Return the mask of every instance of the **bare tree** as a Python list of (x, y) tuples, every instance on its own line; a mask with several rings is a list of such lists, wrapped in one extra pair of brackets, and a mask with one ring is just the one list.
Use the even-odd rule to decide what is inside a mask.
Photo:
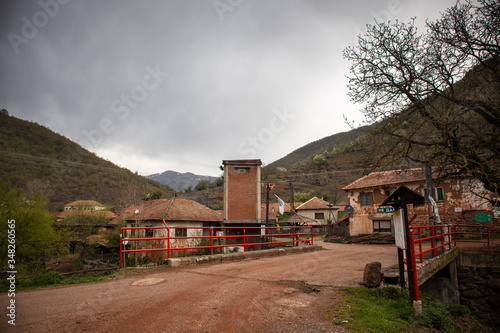
[(406, 24), (399, 22), (378, 23), (368, 27), (366, 34), (358, 36), (358, 45), (344, 49), (344, 57), (351, 62), (349, 81), (350, 97), (355, 102), (365, 104), (363, 112), (368, 123), (378, 123), (374, 141), (380, 149), (381, 155), (378, 165), (393, 165), (423, 163), (438, 167), (443, 177), (452, 174), (471, 175), (481, 180), (487, 189), (499, 195), (500, 187), (500, 56), (500, 2), (496, 0), (480, 0), (474, 3), (469, 0), (449, 8), (437, 22), (427, 22), (427, 32), (419, 34), (413, 20)]

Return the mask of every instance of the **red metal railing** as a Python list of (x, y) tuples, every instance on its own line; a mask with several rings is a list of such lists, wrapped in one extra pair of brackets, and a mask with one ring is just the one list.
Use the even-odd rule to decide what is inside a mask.
[[(272, 248), (279, 244), (287, 244), (291, 243), (292, 246), (298, 246), (300, 242), (313, 244), (313, 226), (268, 227), (173, 227), (164, 226), (160, 227), (124, 227), (120, 229), (120, 267), (123, 267), (123, 254), (128, 253), (141, 252), (166, 251), (169, 259), (172, 251), (184, 250), (209, 249), (212, 256), (214, 249), (230, 247), (242, 247), (246, 251), (256, 246), (268, 246)], [(123, 243), (133, 241), (137, 242), (146, 241), (154, 241), (156, 240), (162, 240), (166, 243), (166, 247), (154, 248), (145, 248), (123, 249)], [(167, 234), (157, 237), (136, 237), (127, 235), (130, 230), (130, 234), (138, 232), (140, 230), (160, 230), (165, 230), (166, 233), (162, 231), (161, 234)], [(176, 229), (195, 230), (200, 230), (199, 235), (184, 236), (171, 236), (171, 230), (174, 230), (174, 235)], [(175, 246), (178, 240), (192, 240), (193, 246)], [(221, 244), (221, 240), (233, 240), (232, 244)], [(208, 240), (210, 244), (206, 245), (201, 244), (203, 240)], [(243, 234), (233, 234), (227, 235), (228, 232), (240, 232)], [(302, 232), (302, 229), (309, 229), (309, 232)], [(204, 230), (208, 230), (208, 235), (204, 235)], [(218, 244), (213, 244), (216, 239)], [(305, 238), (299, 238), (302, 236), (308, 236)], [(216, 231), (223, 232), (222, 235)], [(283, 236), (285, 239), (278, 239)], [(238, 240), (242, 238), (242, 242)]]
[[(445, 252), (446, 248), (450, 249), (452, 246), (456, 246), (457, 242), (471, 242), (486, 243), (490, 248), (490, 230), (488, 226), (478, 225), (434, 225), (430, 226), (410, 226), (410, 230), (417, 231), (417, 238), (413, 240), (418, 246), (418, 250), (415, 254), (416, 257), (420, 257), (420, 263), (422, 263), (424, 254), (428, 253), (432, 253), (432, 257), (436, 257), (436, 250), (441, 253)], [(458, 239), (456, 235), (463, 235), (486, 236), (487, 240), (472, 240)], [(480, 232), (473, 232), (469, 229), (474, 229), (479, 228)], [(460, 227), (465, 227), (464, 231), (456, 231)], [(422, 236), (422, 234), (426, 234), (426, 236)]]
[[(403, 260), (406, 265), (411, 265), (413, 273), (413, 292), (415, 296), (415, 300), (419, 301), (419, 291), (416, 262), (416, 257), (420, 257), (420, 263), (423, 263), (423, 256), (427, 253), (432, 253), (432, 257), (436, 257), (436, 250), (439, 252), (445, 252), (446, 246), (449, 249), (460, 241), (486, 243), (490, 249), (490, 231), (488, 226), (478, 225), (444, 225), (422, 226), (410, 226), (410, 236), (409, 243), (411, 255), (409, 262), (406, 258)], [(471, 240), (457, 239), (457, 235), (473, 235), (482, 237), (486, 235), (487, 240)], [(456, 232), (459, 227), (466, 228), (461, 232)], [(479, 228), (479, 232), (473, 232), (471, 229)], [(415, 243), (418, 243), (418, 252), (417, 252)], [(417, 233), (417, 237), (415, 240), (415, 230)], [(415, 217), (415, 215), (409, 223), (411, 223)], [(424, 232), (427, 236), (421, 236)]]

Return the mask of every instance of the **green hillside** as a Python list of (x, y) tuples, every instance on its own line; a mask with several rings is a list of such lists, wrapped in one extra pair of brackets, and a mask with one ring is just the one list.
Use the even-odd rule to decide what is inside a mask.
[(269, 172), (273, 172), (279, 167), (289, 169), (298, 167), (310, 163), (316, 155), (322, 154), (326, 155), (337, 152), (343, 151), (345, 147), (352, 145), (357, 140), (370, 130), (372, 126), (363, 126), (347, 132), (338, 133), (313, 142), (299, 148), (282, 158), (266, 166), (266, 170)]
[(60, 209), (63, 204), (80, 199), (88, 199), (95, 200), (118, 209), (136, 201), (149, 193), (160, 190), (164, 192), (164, 196), (173, 196), (173, 190), (169, 187), (135, 174), (99, 157), (66, 138), (41, 125), (16, 118), (3, 112), (0, 116), (0, 179), (26, 191), (35, 191), (44, 193), (50, 202), (49, 208), (54, 211)]

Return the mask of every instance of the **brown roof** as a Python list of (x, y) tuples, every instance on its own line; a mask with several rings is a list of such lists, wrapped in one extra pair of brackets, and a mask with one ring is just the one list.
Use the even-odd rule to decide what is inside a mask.
[(331, 209), (335, 210), (340, 209), (336, 206), (334, 206), (330, 203), (316, 197), (314, 197), (303, 204), (297, 207), (296, 211), (303, 210), (318, 210)]
[(260, 159), (247, 159), (243, 160), (223, 160), (223, 165), (261, 165), (262, 163)]
[[(270, 209), (269, 210), (269, 216), (268, 216), (270, 221), (272, 221), (276, 220), (278, 214)], [(265, 221), (266, 217), (266, 209), (265, 204), (262, 208), (261, 206), (261, 220), (264, 221)]]
[(138, 219), (143, 220), (163, 220), (163, 218), (168, 221), (190, 221), (213, 222), (222, 222), (223, 220), (222, 216), (215, 211), (194, 201), (184, 198), (177, 197), (172, 199), (162, 199), (146, 201), (127, 207), (119, 215), (125, 220), (134, 220)]
[(287, 223), (292, 224), (302, 224), (304, 221), (309, 224), (317, 224), (317, 221), (308, 217), (303, 216), (298, 214), (293, 214), (290, 216), (285, 218), (280, 221), (276, 222), (279, 224), (283, 224)]
[(368, 175), (361, 178), (344, 187), (343, 190), (348, 190), (374, 187), (378, 187), (386, 185), (405, 184), (413, 182), (418, 182), (425, 181), (425, 174), (423, 168), (415, 168), (413, 169), (400, 170), (396, 170), (377, 172), (373, 172)]

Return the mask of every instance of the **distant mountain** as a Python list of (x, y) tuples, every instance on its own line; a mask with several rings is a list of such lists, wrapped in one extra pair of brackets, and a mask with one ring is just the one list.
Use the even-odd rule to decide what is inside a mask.
[(44, 194), (49, 201), (49, 209), (53, 211), (60, 209), (67, 203), (77, 200), (95, 200), (105, 205), (110, 205), (116, 210), (141, 200), (141, 198), (161, 189), (164, 197), (171, 197), (174, 192), (172, 188), (133, 173), (95, 155), (74, 142), (44, 126), (8, 115), (8, 112), (0, 112), (0, 181), (7, 182), (12, 186), (27, 191), (33, 191)]
[(176, 190), (184, 189), (190, 186), (193, 188), (197, 185), (199, 181), (204, 180), (212, 182), (216, 180), (216, 177), (199, 175), (194, 174), (189, 172), (185, 173), (181, 173), (174, 171), (169, 170), (162, 173), (158, 173), (146, 176), (146, 178), (153, 180), (161, 184), (169, 186)]

